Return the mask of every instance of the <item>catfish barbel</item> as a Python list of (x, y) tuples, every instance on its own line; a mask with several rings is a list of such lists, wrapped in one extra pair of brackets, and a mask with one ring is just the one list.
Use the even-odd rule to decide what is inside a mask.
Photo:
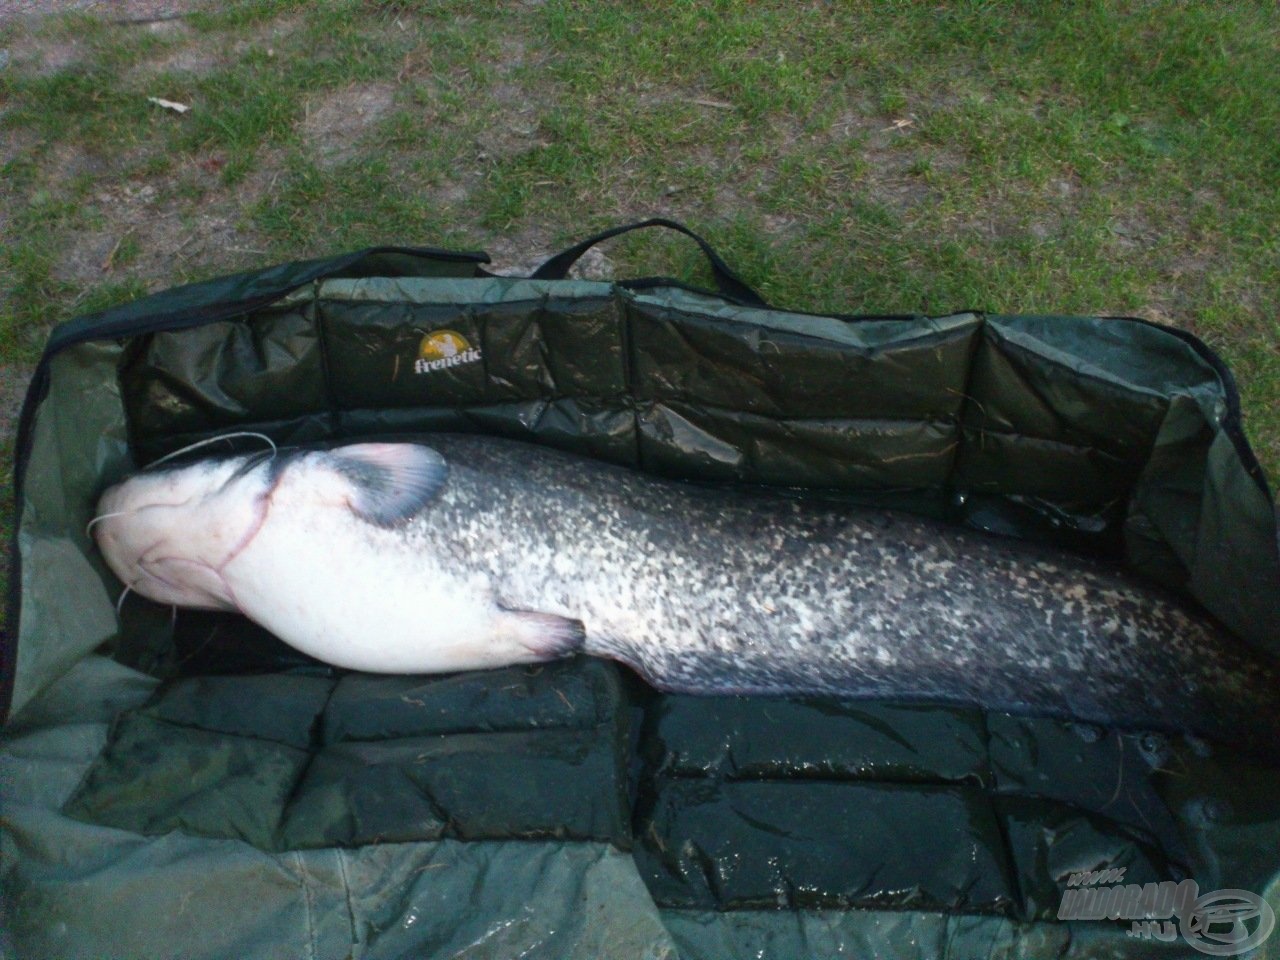
[(430, 435), (425, 443), (372, 443), (207, 460), (139, 473), (104, 492), (93, 527), (103, 555), (127, 588), (160, 603), (240, 612), (308, 655), (340, 667), (373, 672), (428, 673), (542, 661), (578, 651), (623, 661), (660, 690), (706, 694), (806, 695), (959, 703), (1148, 729), (1180, 730), (1214, 738), (1280, 743), (1280, 675), (1274, 665), (1191, 606), (1107, 563), (916, 517), (763, 487), (711, 486), (669, 480), (536, 445), (476, 436)]

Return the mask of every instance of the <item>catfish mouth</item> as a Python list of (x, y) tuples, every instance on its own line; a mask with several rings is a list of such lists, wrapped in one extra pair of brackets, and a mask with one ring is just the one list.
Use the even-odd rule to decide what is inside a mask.
[(107, 489), (98, 501), (98, 514), (89, 522), (88, 532), (113, 573), (125, 584), (117, 609), (131, 591), (158, 603), (216, 610), (240, 609), (222, 571), (254, 538), (267, 517), (271, 495), (281, 475), (278, 469), (267, 473), (265, 490), (252, 483), (248, 489), (237, 489), (239, 482), (247, 479), (276, 453), (268, 450), (245, 457), (161, 468), (149, 468)]
[(161, 604), (216, 610), (237, 610), (238, 606), (220, 569), (193, 557), (183, 556), (168, 537), (151, 540), (143, 548), (121, 535), (118, 524), (111, 524), (112, 520), (141, 516), (153, 511), (178, 509), (172, 505), (152, 504), (115, 515), (103, 514), (93, 532), (95, 543), (108, 565), (125, 586), (116, 605), (118, 613), (130, 591)]
[[(142, 558), (133, 566), (136, 575), (126, 580), (122, 577), (125, 587), (116, 605), (118, 614), (129, 593), (136, 593), (154, 602), (176, 607), (181, 606), (196, 609), (231, 611), (239, 610), (229, 586), (218, 570), (199, 561), (170, 556), (162, 556), (153, 561)], [(213, 593), (197, 585), (196, 581), (201, 579), (221, 590)], [(171, 574), (176, 570), (184, 570), (187, 574), (182, 583)]]
[[(168, 588), (175, 599), (167, 601), (190, 608), (242, 612), (231, 586), (222, 573), (221, 567), (214, 567), (196, 560), (172, 556), (165, 556), (149, 562), (146, 558), (139, 561), (138, 568), (142, 577)], [(155, 599), (162, 591), (148, 592), (135, 586), (134, 591)], [(183, 574), (181, 583), (175, 583), (174, 572)]]

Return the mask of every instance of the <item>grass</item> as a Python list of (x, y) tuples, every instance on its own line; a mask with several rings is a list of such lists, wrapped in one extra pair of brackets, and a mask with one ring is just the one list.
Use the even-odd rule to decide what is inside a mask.
[[(0, 74), (0, 370), (31, 366), (52, 323), (155, 289), (224, 272), (381, 242), (493, 247), (533, 255), (622, 220), (663, 213), (700, 228), (773, 303), (816, 311), (937, 313), (972, 307), (994, 311), (1134, 314), (1188, 328), (1209, 342), (1235, 369), (1243, 392), (1246, 429), (1271, 477), (1280, 476), (1280, 328), (1270, 305), (1280, 300), (1280, 72), (1280, 26), (1269, 3), (1082, 2), (1065, 15), (1057, 5), (808, 3), (671, 0), (648, 5), (580, 0), (487, 4), (417, 0), (334, 0), (321, 4), (247, 0), (153, 27), (112, 25), (81, 15), (0, 26), (0, 46), (11, 54)], [(619, 276), (670, 273), (705, 282), (695, 250), (679, 239), (643, 234), (609, 248)], [(147, 102), (148, 95), (192, 104), (181, 117)], [(11, 437), (3, 438), (0, 471), (11, 470)]]

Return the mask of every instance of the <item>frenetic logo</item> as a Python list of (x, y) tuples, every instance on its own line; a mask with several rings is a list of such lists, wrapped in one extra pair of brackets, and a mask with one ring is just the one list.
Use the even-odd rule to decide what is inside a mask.
[(414, 365), (415, 374), (427, 374), (461, 365), (480, 361), (482, 357), (480, 349), (472, 346), (465, 337), (455, 331), (446, 329), (431, 332), (423, 336), (419, 346), (418, 357)]

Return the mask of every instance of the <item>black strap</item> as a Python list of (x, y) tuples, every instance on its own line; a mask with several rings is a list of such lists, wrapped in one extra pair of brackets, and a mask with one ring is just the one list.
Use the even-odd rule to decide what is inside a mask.
[(710, 264), (719, 293), (728, 299), (744, 305), (763, 308), (768, 306), (762, 297), (739, 277), (704, 239), (680, 223), (664, 218), (654, 218), (604, 230), (551, 257), (539, 266), (531, 275), (531, 279), (564, 279), (572, 265), (589, 249), (598, 243), (633, 230), (655, 226), (667, 227), (686, 235), (696, 241)]

